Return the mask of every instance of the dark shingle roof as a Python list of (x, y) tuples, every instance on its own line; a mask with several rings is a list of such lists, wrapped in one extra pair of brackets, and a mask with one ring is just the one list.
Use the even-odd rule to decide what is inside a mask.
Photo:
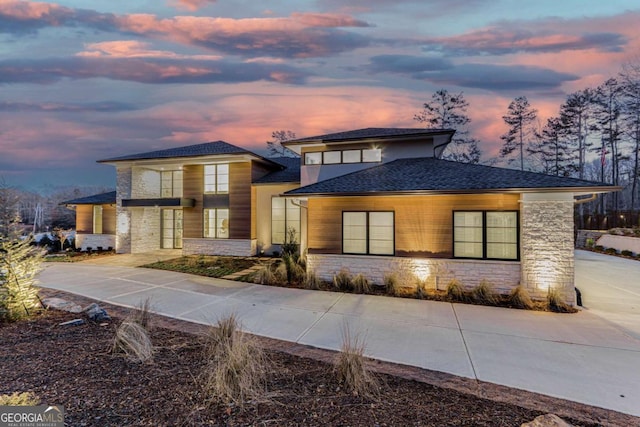
[(112, 204), (116, 203), (116, 191), (110, 191), (112, 192), (102, 193), (84, 197), (66, 201), (60, 203), (60, 205), (70, 205), (93, 204)]
[(617, 187), (602, 183), (554, 176), (538, 173), (480, 165), (468, 164), (432, 158), (413, 158), (411, 159), (401, 159), (292, 190), (285, 194), (324, 194), (347, 195), (374, 193), (403, 193), (426, 192), (458, 193), (506, 190), (549, 189), (558, 189), (596, 188), (602, 191), (616, 191)]
[(311, 142), (333, 142), (372, 138), (391, 138), (415, 136), (426, 136), (447, 133), (454, 133), (453, 129), (436, 129), (414, 128), (367, 128), (361, 129), (322, 135), (292, 140), (284, 142), (284, 145)]
[(224, 141), (211, 142), (193, 145), (148, 152), (129, 155), (111, 158), (97, 161), (100, 163), (133, 160), (154, 159), (183, 157), (192, 157), (212, 155), (233, 154), (249, 154), (260, 157), (254, 153), (240, 147), (235, 146)]
[(272, 172), (260, 178), (252, 183), (257, 184), (280, 183), (300, 182), (300, 171), (301, 161), (299, 157), (280, 157), (276, 158), (268, 158), (271, 160), (279, 164), (285, 168), (283, 169)]

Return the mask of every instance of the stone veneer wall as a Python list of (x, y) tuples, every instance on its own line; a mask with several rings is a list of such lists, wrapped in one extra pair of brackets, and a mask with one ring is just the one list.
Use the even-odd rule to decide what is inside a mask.
[(110, 247), (115, 249), (116, 241), (116, 236), (112, 234), (76, 234), (75, 243), (75, 247), (85, 252), (89, 246), (95, 251), (98, 247), (102, 247), (105, 251)]
[(131, 239), (131, 253), (141, 253), (153, 251), (160, 249), (161, 227), (161, 210), (157, 207), (147, 207), (143, 208), (130, 208), (130, 214), (131, 222), (134, 226), (130, 233)]
[(220, 239), (198, 238), (183, 238), (183, 255), (190, 255), (199, 254), (206, 255), (246, 256), (252, 256), (256, 254), (257, 250), (257, 239)]
[(416, 277), (426, 281), (429, 287), (444, 290), (449, 282), (454, 278), (458, 280), (467, 288), (476, 287), (484, 278), (493, 284), (496, 291), (506, 293), (518, 285), (521, 276), (520, 263), (507, 261), (490, 261), (459, 259), (435, 259), (376, 256), (319, 254), (307, 254), (307, 270), (315, 272), (317, 276), (323, 280), (331, 281), (334, 274), (342, 269), (346, 269), (353, 275), (361, 273), (376, 284), (382, 285), (385, 274), (395, 273), (405, 285), (415, 286)]
[(549, 288), (557, 289), (566, 303), (573, 305), (576, 301), (574, 279), (574, 203), (572, 193), (562, 194), (523, 193), (521, 201), (521, 216), (520, 220), (521, 240), (521, 263), (522, 273), (521, 282), (529, 292), (532, 297), (537, 299), (546, 298)]
[(131, 167), (117, 167), (116, 174), (117, 174), (116, 181), (116, 241), (115, 245), (117, 253), (131, 253), (131, 214), (129, 210), (122, 207), (122, 200), (131, 198), (132, 175), (132, 171)]
[(588, 230), (578, 230), (577, 238), (575, 245), (576, 248), (586, 248), (587, 239), (592, 239), (594, 243), (603, 235), (607, 232), (606, 231)]

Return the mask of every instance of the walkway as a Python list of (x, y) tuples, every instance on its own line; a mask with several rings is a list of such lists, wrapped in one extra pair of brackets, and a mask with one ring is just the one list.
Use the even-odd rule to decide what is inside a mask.
[[(214, 323), (219, 317), (232, 313), (238, 315), (246, 331), (265, 336), (331, 350), (339, 350), (343, 325), (366, 336), (367, 355), (378, 359), (425, 368), (549, 395), (640, 416), (640, 339), (630, 329), (588, 310), (573, 315), (523, 311), (459, 304), (269, 287), (162, 271), (116, 266), (60, 263), (47, 265), (41, 277), (41, 286), (62, 290), (124, 306), (135, 306), (150, 297), (154, 312), (193, 322)], [(606, 277), (610, 271), (602, 268), (588, 274)], [(640, 278), (640, 263), (636, 263), (631, 277)], [(583, 269), (584, 260), (577, 259), (578, 270)], [(583, 291), (587, 300), (591, 300), (590, 292)]]

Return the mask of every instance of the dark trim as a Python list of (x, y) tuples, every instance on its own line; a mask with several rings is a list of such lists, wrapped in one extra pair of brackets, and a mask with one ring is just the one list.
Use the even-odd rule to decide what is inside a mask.
[(189, 198), (155, 198), (151, 199), (122, 199), (122, 207), (195, 207), (195, 199)]
[(295, 192), (296, 190), (290, 190), (284, 194), (284, 196), (297, 197), (343, 197), (366, 196), (404, 196), (427, 195), (444, 195), (481, 194), (520, 193), (538, 193), (542, 192), (549, 193), (604, 193), (622, 190), (621, 186), (602, 186), (600, 187), (556, 187), (506, 188), (484, 189), (461, 189), (439, 190), (417, 190), (395, 191), (348, 192), (323, 192), (317, 193), (311, 192), (307, 193), (303, 192)]
[[(356, 255), (379, 256), (395, 256), (396, 249), (395, 242), (395, 231), (396, 227), (395, 222), (395, 211), (385, 210), (370, 210), (366, 211), (358, 210), (347, 210), (345, 211), (341, 211), (341, 253), (345, 255)], [(393, 221), (393, 254), (374, 254), (370, 253), (370, 249), (369, 245), (370, 241), (369, 236), (369, 214), (373, 212), (392, 213)], [(344, 251), (344, 213), (366, 213), (366, 222), (365, 226), (366, 236), (366, 253), (353, 253)]]
[(211, 209), (215, 208), (216, 209), (226, 208), (228, 209), (230, 205), (230, 200), (229, 193), (214, 194), (212, 193), (204, 193), (203, 196), (203, 208), (207, 209), (211, 208)]
[[(452, 259), (490, 260), (499, 261), (509, 261), (520, 262), (520, 242), (521, 238), (520, 233), (520, 211), (516, 210), (453, 210), (451, 214), (452, 222)], [(487, 257), (487, 226), (486, 219), (487, 213), (494, 213), (492, 212), (512, 213), (516, 213), (516, 258), (491, 258)], [(455, 256), (455, 212), (474, 212), (482, 214), (482, 258), (474, 257), (461, 257)]]

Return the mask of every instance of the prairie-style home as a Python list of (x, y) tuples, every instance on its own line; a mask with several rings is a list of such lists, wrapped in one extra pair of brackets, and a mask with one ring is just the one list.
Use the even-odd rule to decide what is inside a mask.
[(417, 277), (441, 289), (453, 278), (471, 287), (486, 279), (505, 292), (522, 283), (534, 297), (544, 297), (550, 288), (557, 288), (569, 303), (574, 303), (574, 206), (583, 197), (619, 189), (606, 184), (523, 171), (445, 161), (439, 158), (455, 132), (449, 129), (367, 128), (288, 141), (284, 145), (300, 157), (267, 158), (222, 141), (110, 158), (99, 162), (115, 166), (117, 173), (116, 192), (67, 202), (78, 207), (78, 244), (90, 247), (111, 238), (118, 253), (133, 253), (164, 249), (181, 249), (184, 254), (200, 254), (248, 256), (278, 252), (289, 230), (294, 230), (302, 252), (307, 255), (307, 267), (323, 279), (329, 279), (344, 267), (352, 273), (362, 273), (378, 284), (387, 273)]

